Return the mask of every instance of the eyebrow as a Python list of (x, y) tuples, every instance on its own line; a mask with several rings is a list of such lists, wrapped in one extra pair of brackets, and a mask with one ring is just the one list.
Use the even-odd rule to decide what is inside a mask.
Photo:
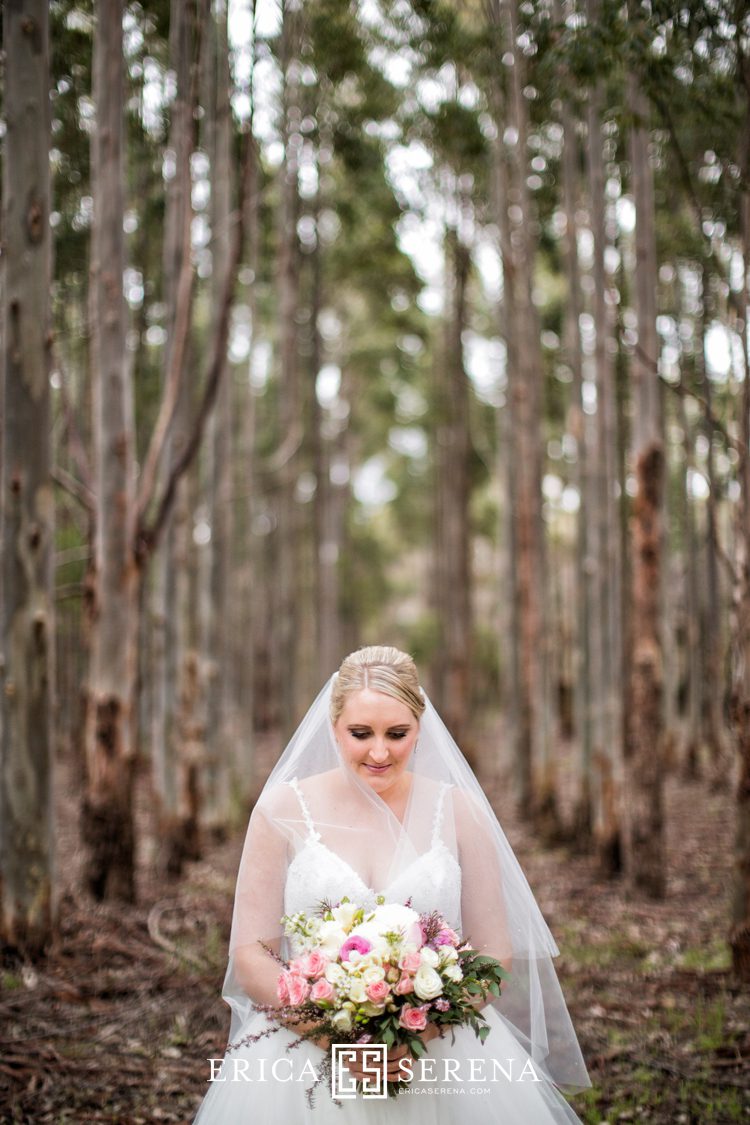
[[(370, 724), (349, 723), (347, 729), (372, 729)], [(400, 724), (393, 724), (389, 727), (385, 729), (389, 730), (404, 729), (410, 729), (411, 724), (407, 722)]]

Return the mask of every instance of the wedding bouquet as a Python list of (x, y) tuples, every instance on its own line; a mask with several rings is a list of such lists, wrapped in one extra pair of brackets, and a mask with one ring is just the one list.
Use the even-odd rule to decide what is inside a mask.
[[(440, 1026), (470, 1025), (483, 1042), (490, 1029), (476, 1005), (490, 993), (499, 996), (502, 978), (508, 975), (497, 960), (477, 952), (456, 933), (439, 913), (419, 914), (407, 904), (386, 903), (381, 895), (374, 909), (367, 909), (345, 898), (337, 905), (323, 904), (317, 913), (286, 915), (281, 919), (294, 956), (285, 962), (277, 980), (278, 1006), (259, 1006), (268, 1014), (288, 1027), (306, 1024), (301, 1039), (327, 1035), (332, 1042), (406, 1044), (414, 1057), (419, 1058), (427, 1050), (419, 1034), (430, 1021)], [(388, 1094), (398, 1094), (404, 1085), (389, 1082)]]

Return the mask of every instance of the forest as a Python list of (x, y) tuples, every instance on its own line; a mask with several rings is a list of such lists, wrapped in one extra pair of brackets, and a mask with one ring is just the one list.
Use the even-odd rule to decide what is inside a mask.
[(206, 1058), (222, 1051), (228, 1018), (220, 997), (236, 872), (249, 809), (310, 702), (347, 653), (365, 644), (393, 644), (413, 654), (429, 695), (488, 793), (561, 947), (558, 968), (594, 1086), (570, 1100), (583, 1122), (728, 1123), (750, 1115), (750, 480), (750, 9), (739, 0), (12, 0), (2, 10), (0, 317), (0, 1120), (11, 1122), (189, 1122), (205, 1085)]

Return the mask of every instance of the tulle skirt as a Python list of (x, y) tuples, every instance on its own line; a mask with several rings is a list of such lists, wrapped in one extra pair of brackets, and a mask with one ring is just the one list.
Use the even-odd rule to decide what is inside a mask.
[[(490, 1006), (483, 1013), (491, 1029), (483, 1044), (467, 1026), (454, 1029), (455, 1041), (449, 1032), (428, 1042), (426, 1057), (413, 1063), (413, 1077), (397, 1097), (341, 1097), (338, 1104), (331, 1098), (330, 1081), (323, 1080), (314, 1091), (313, 1106), (309, 1105), (307, 1092), (317, 1077), (324, 1054), (320, 1047), (308, 1042), (287, 1050), (296, 1037), (285, 1029), (230, 1052), (222, 1060), (206, 1061), (206, 1076), (215, 1075), (192, 1125), (350, 1125), (463, 1125), (468, 1119), (479, 1125), (581, 1125), (580, 1120), (557, 1088), (540, 1074), (500, 1013)], [(247, 1019), (236, 1040), (269, 1027), (264, 1014), (255, 1012)]]

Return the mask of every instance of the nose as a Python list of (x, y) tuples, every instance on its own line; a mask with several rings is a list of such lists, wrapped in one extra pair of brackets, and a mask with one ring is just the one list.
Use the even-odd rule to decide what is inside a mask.
[(388, 752), (387, 748), (383, 742), (376, 742), (370, 750), (370, 757), (374, 764), (382, 764), (388, 759)]

